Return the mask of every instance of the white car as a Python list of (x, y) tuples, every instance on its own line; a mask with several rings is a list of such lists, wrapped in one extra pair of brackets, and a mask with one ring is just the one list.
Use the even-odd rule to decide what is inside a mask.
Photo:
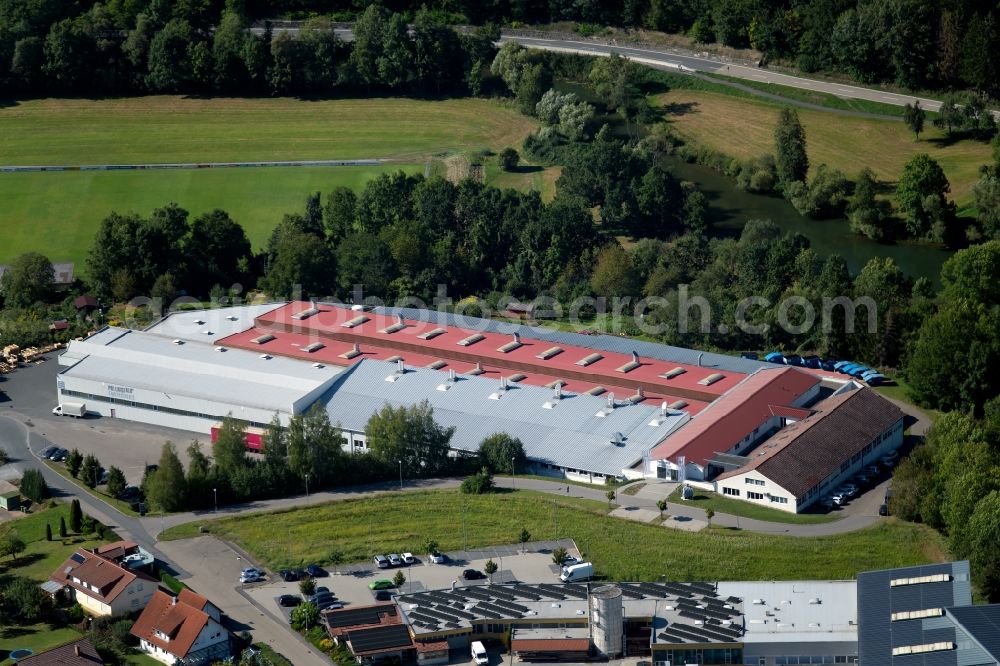
[(435, 552), (430, 554), (430, 558), (432, 563), (441, 564), (445, 562), (446, 558), (444, 554), (439, 552)]
[(252, 567), (250, 568), (246, 568), (241, 571), (241, 577), (248, 576), (255, 576), (259, 577), (263, 575), (263, 571), (257, 568)]
[(402, 555), (402, 562), (405, 564), (410, 565), (414, 563), (415, 559), (411, 552), (404, 552)]
[(840, 506), (846, 503), (849, 499), (849, 495), (845, 492), (841, 491), (836, 491), (831, 497), (832, 502), (836, 505)]
[(253, 573), (246, 573), (241, 575), (239, 580), (241, 584), (245, 584), (258, 582), (264, 580), (259, 574)]
[(399, 555), (394, 553), (388, 555), (388, 559), (391, 566), (396, 567), (401, 566), (403, 562)]

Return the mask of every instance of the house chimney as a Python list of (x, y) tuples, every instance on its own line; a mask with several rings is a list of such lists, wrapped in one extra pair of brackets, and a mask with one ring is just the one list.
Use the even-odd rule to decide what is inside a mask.
[(75, 656), (80, 657), (80, 648), (78, 644), (74, 646), (74, 650)]
[(450, 369), (449, 372), (448, 381), (453, 384), (456, 380), (456, 374), (454, 369)]
[(172, 596), (172, 605), (176, 605), (178, 600), (178, 597), (174, 596), (173, 598)]
[(516, 331), (513, 335), (514, 342), (519, 343), (521, 342), (520, 335)]
[(701, 367), (702, 365), (702, 360), (704, 355), (703, 353), (699, 353), (698, 358), (698, 366)]
[(632, 351), (632, 358), (633, 362), (638, 363), (639, 363), (639, 356), (636, 351)]

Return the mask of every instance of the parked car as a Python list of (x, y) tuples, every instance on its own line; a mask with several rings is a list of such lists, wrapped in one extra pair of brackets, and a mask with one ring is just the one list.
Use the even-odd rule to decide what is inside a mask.
[(834, 371), (837, 361), (831, 360), (823, 360), (821, 363), (821, 369), (828, 371)]
[(880, 459), (880, 463), (888, 469), (893, 469), (898, 462), (898, 452), (894, 451), (889, 454), (884, 455)]
[(388, 601), (392, 599), (392, 595), (391, 591), (387, 590), (374, 590), (373, 593), (374, 600), (379, 601)]
[(575, 565), (584, 562), (574, 556), (567, 554), (562, 560), (561, 565), (563, 568)]
[(889, 516), (888, 505), (886, 502), (884, 502), (880, 504), (879, 509), (879, 515), (882, 516)]
[(254, 573), (248, 574), (241, 574), (239, 581), (241, 584), (245, 584), (259, 582), (264, 579), (258, 574)]
[(411, 565), (415, 563), (415, 559), (411, 552), (404, 552), (401, 557), (404, 564)]
[(127, 486), (122, 492), (119, 496), (119, 498), (125, 501), (135, 500), (141, 496), (141, 490), (136, 486)]
[(318, 578), (327, 576), (329, 574), (323, 568), (315, 564), (311, 564), (306, 567), (305, 571), (307, 575), (314, 578)]
[(823, 506), (827, 508), (833, 508), (836, 504), (833, 499), (832, 495), (828, 495), (821, 498), (820, 503)]
[(881, 473), (881, 469), (878, 464), (872, 464), (869, 465), (864, 468), (864, 472), (873, 478), (877, 477)]
[(298, 596), (285, 594), (278, 597), (278, 602), (279, 606), (286, 607), (294, 607), (299, 605), (303, 602)]
[(50, 454), (49, 459), (53, 461), (60, 462), (65, 460), (69, 453), (67, 449), (58, 447)]
[(314, 594), (319, 594), (328, 593), (332, 594), (331, 590), (328, 587), (324, 586), (315, 587)]
[(822, 366), (822, 360), (819, 356), (815, 355), (811, 355), (803, 358), (804, 366), (813, 369), (820, 369)]
[(39, 453), (39, 456), (43, 459), (49, 459), (52, 454), (56, 451), (58, 447), (54, 446), (48, 446)]
[(852, 497), (856, 496), (859, 492), (859, 487), (852, 483), (844, 483), (837, 489)]
[(385, 555), (375, 555), (373, 559), (373, 563), (380, 569), (385, 569), (390, 567), (389, 560)]
[(465, 580), (478, 580), (487, 578), (485, 574), (475, 569), (465, 569), (462, 574), (462, 578)]
[(447, 556), (440, 552), (430, 553), (430, 559), (432, 563), (439, 564), (444, 564), (447, 560)]
[(320, 603), (316, 604), (320, 611), (338, 609), (344, 608), (344, 604), (336, 599), (330, 598)]
[(863, 471), (854, 476), (854, 481), (862, 487), (868, 486), (871, 481), (871, 477)]
[(394, 583), (390, 580), (386, 579), (379, 579), (374, 581), (369, 584), (369, 590), (384, 590), (391, 589), (395, 587)]
[(768, 352), (764, 357), (764, 361), (771, 363), (784, 364), (784, 359), (783, 355), (779, 352)]
[(327, 601), (334, 600), (336, 599), (335, 595), (329, 592), (321, 593), (314, 594), (308, 597), (308, 602), (318, 606)]
[(845, 492), (841, 491), (836, 491), (831, 497), (831, 501), (837, 506), (841, 506), (844, 504), (846, 504), (849, 499), (849, 495)]
[(284, 569), (279, 572), (279, 576), (286, 582), (292, 582), (300, 580), (301, 576), (297, 570), (292, 570)]
[(402, 566), (402, 560), (399, 554), (393, 553), (388, 556), (389, 564), (394, 567)]

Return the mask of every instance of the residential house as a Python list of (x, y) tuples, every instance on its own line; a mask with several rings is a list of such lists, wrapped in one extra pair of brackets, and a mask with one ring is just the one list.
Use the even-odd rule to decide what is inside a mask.
[[(142, 571), (131, 570), (111, 558), (100, 554), (99, 549), (90, 550), (81, 547), (69, 557), (50, 577), (50, 581), (44, 589), (51, 591), (66, 589), (74, 600), (88, 613), (99, 616), (118, 616), (139, 611), (146, 607), (158, 586), (158, 581)], [(110, 544), (105, 550), (118, 544)]]
[(100, 666), (105, 663), (89, 640), (85, 638), (17, 660), (18, 666)]
[(131, 633), (139, 639), (141, 650), (160, 662), (170, 665), (199, 666), (224, 660), (232, 655), (233, 635), (222, 625), (219, 609), (202, 596), (184, 590), (180, 596), (173, 596), (161, 590), (156, 592), (132, 628)]

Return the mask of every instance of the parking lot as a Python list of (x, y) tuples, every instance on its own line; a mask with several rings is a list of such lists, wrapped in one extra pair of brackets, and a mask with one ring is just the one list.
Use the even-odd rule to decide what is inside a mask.
[[(417, 555), (415, 564), (379, 570), (370, 562), (346, 565), (315, 579), (316, 585), (327, 587), (339, 602), (347, 606), (360, 606), (376, 603), (374, 592), (368, 587), (372, 582), (381, 579), (391, 580), (400, 571), (407, 579), (399, 589), (390, 590), (394, 594), (405, 594), (422, 590), (490, 584), (490, 579), (463, 580), (463, 570), (472, 569), (483, 572), (487, 561), (492, 559), (499, 569), (492, 577), (492, 582), (558, 582), (559, 568), (552, 562), (551, 549), (562, 545), (571, 555), (580, 556), (572, 541), (560, 542), (540, 542), (527, 544), (523, 555), (517, 545), (495, 547), (478, 551), (449, 553), (447, 562), (434, 565), (426, 555)], [(282, 595), (300, 595), (298, 582), (283, 582), (277, 572), (268, 571), (267, 581), (244, 586), (244, 592), (259, 606), (271, 614), (287, 621), (292, 608), (279, 606), (277, 599)], [(231, 584), (238, 585), (236, 578)]]

